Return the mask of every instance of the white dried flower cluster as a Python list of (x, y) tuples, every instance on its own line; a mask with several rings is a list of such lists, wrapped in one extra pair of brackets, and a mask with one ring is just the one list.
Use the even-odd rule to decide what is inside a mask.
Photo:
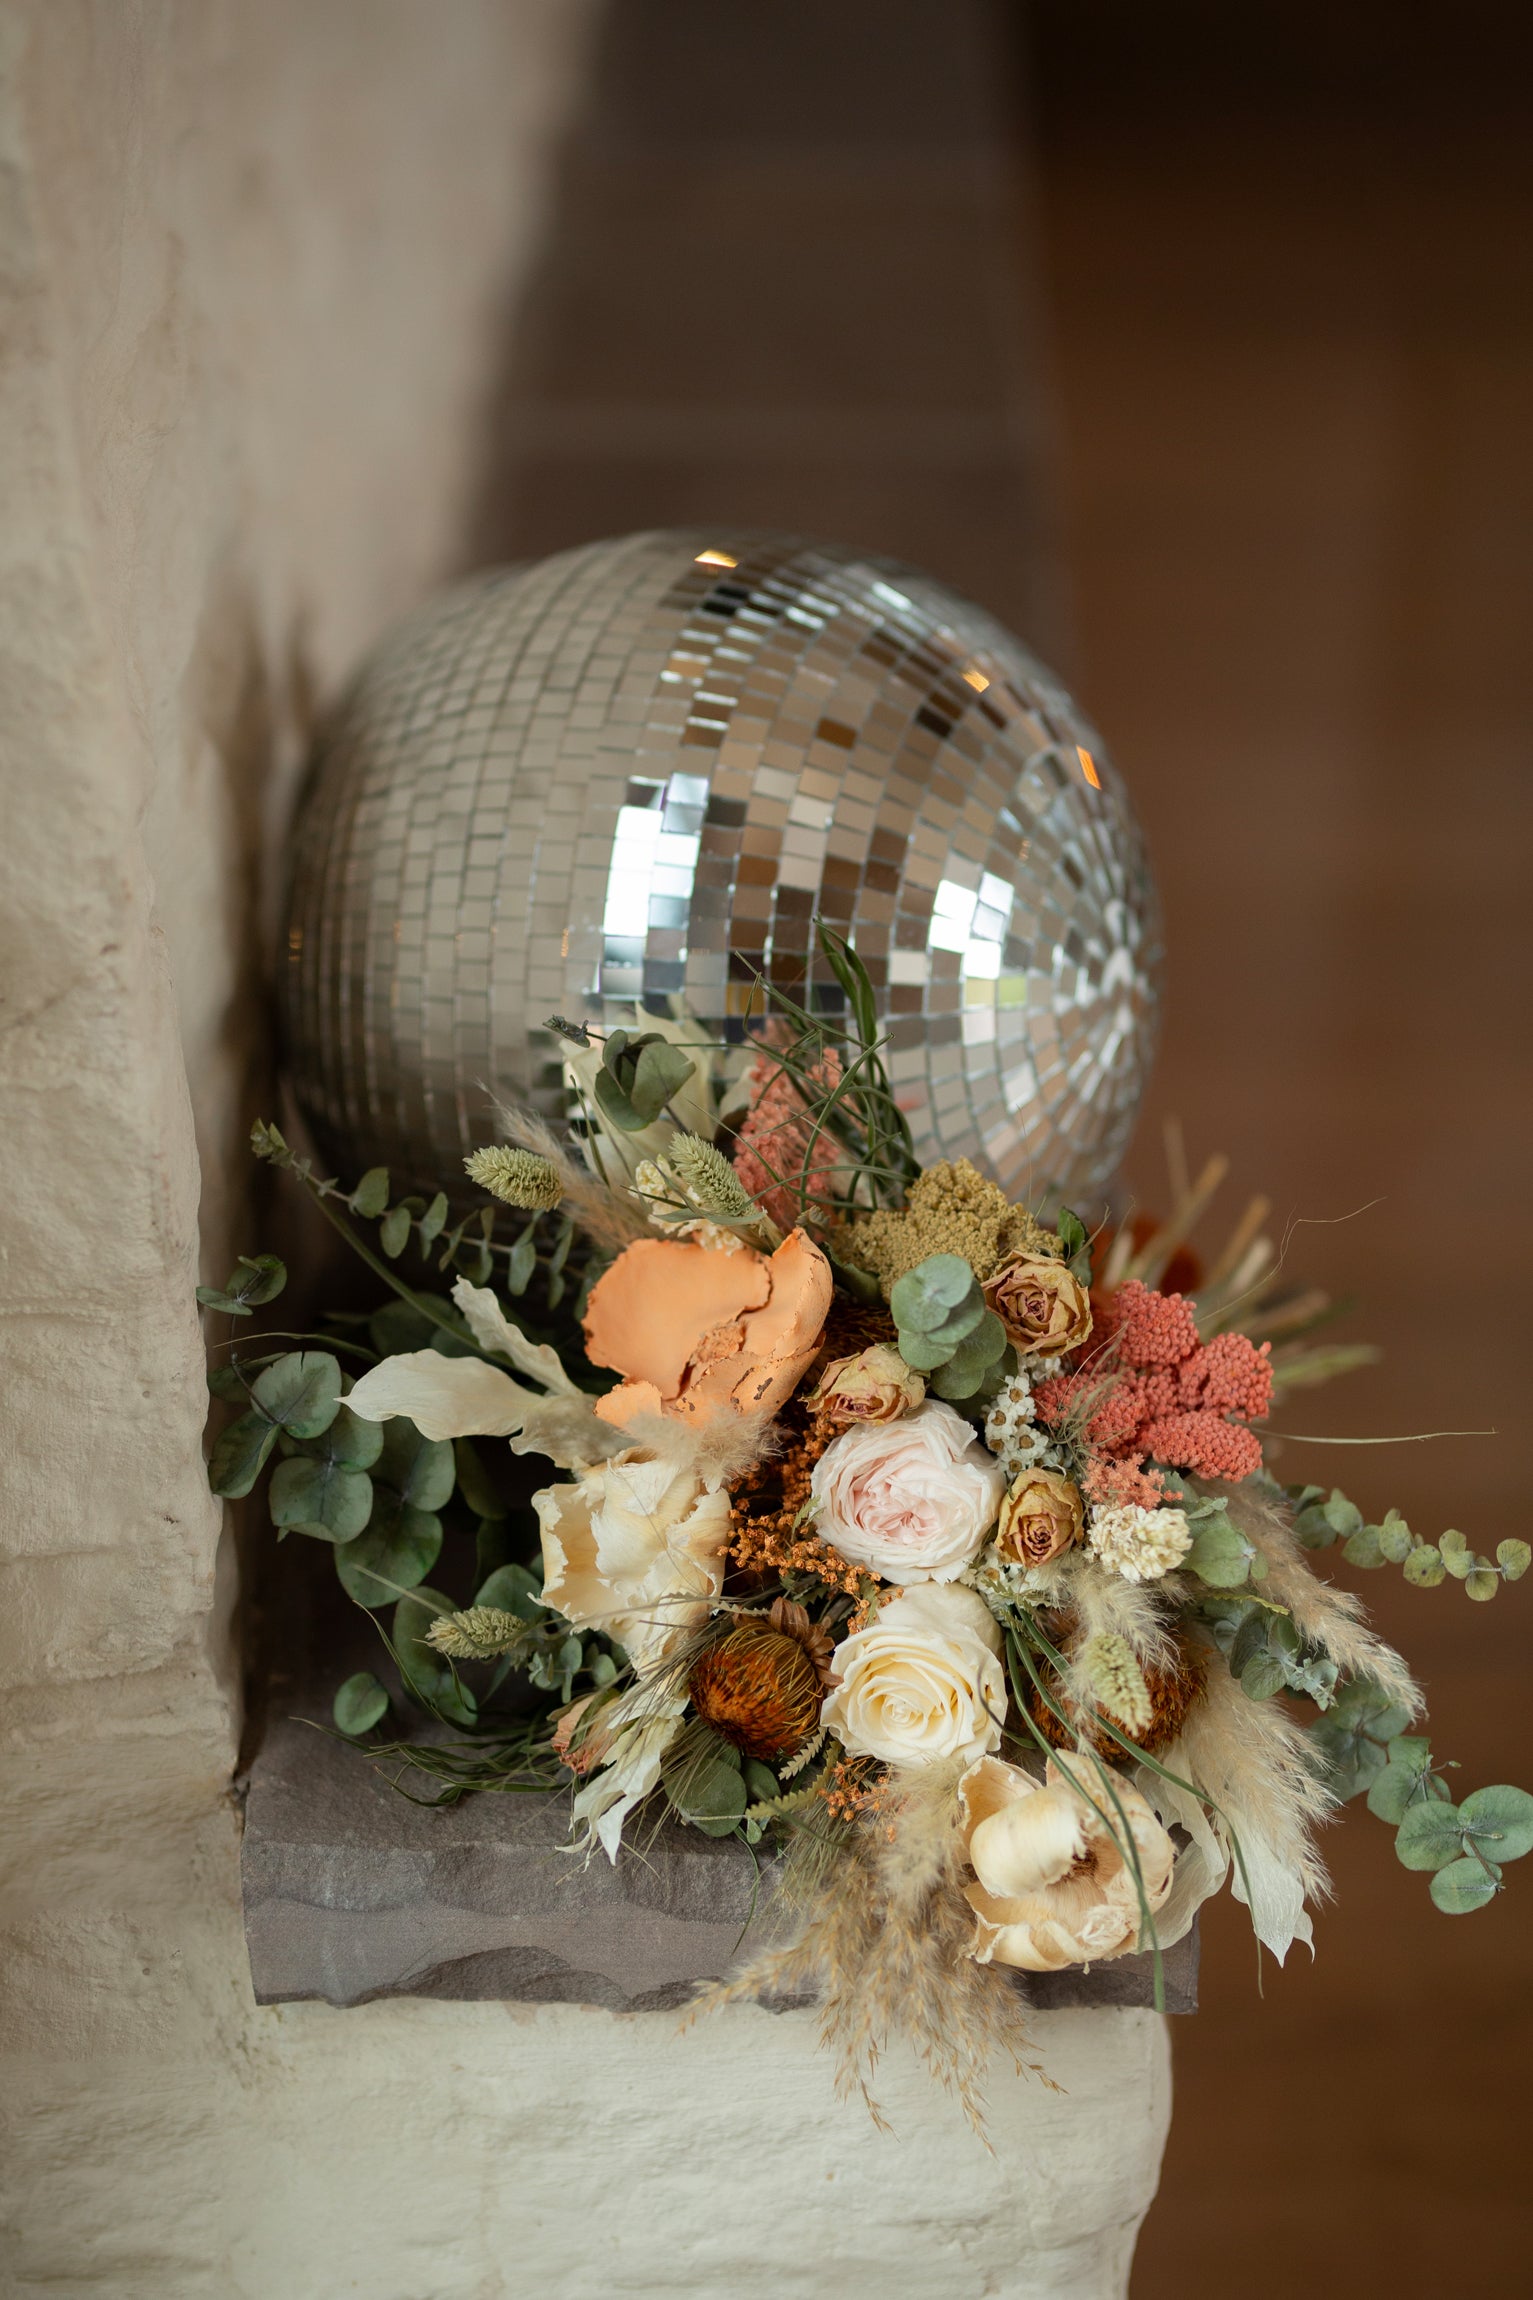
[(1052, 1567), (1039, 1568), (1002, 1553), (992, 1542), (960, 1578), (977, 1591), (1001, 1616), (1010, 1607), (1018, 1604), (1033, 1607), (1054, 1601), (1058, 1598), (1057, 1577)]
[(1048, 1435), (1033, 1420), (1032, 1382), (1027, 1372), (1019, 1370), (1005, 1380), (991, 1405), (985, 1423), (986, 1442), (1009, 1477), (1015, 1478), (1025, 1469), (1040, 1464), (1049, 1444)]
[(1102, 1564), (1129, 1581), (1139, 1583), (1158, 1579), (1179, 1565), (1192, 1546), (1192, 1532), (1184, 1511), (1171, 1508), (1149, 1510), (1128, 1504), (1103, 1510), (1092, 1519), (1087, 1536), (1091, 1550)]

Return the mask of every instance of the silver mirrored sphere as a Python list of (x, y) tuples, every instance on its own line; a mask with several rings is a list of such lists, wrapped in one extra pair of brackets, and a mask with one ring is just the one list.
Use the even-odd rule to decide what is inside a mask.
[(1096, 734), (1052, 674), (992, 618), (936, 581), (898, 563), (798, 539), (714, 530), (635, 534), (471, 581), (409, 618), (369, 658), (321, 740), (293, 831), (281, 974), (286, 1059), (321, 1154), (346, 1176), (386, 1163), (397, 1188), (455, 1189), (464, 1152), (495, 1137), (495, 1098), (561, 1109), (559, 1041), (543, 1027), (549, 1014), (611, 1024), (682, 1003), (722, 1036), (741, 1036), (761, 977), (834, 1010), (839, 994), (814, 938), (817, 916), (854, 940), (887, 1018), (890, 1068), (922, 1161), (965, 1156), (1018, 1197), (1092, 1200), (1112, 1178), (1132, 1127), (1156, 1037), (1160, 940), (1153, 880), (1127, 795)]

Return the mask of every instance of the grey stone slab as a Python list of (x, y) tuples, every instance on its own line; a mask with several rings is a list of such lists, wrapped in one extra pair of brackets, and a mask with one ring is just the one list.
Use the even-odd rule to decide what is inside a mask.
[[(671, 1823), (613, 1865), (600, 1855), (588, 1862), (563, 1850), (569, 1823), (568, 1795), (483, 1795), (434, 1811), (409, 1802), (366, 1757), (291, 1717), (274, 1722), (249, 1770), (242, 1863), (246, 1927), (255, 1993), (261, 2003), (318, 1999), (340, 2007), (394, 1995), (532, 2002), (569, 2001), (631, 2011), (681, 2006), (700, 1982), (722, 1976), (771, 1938), (773, 1866), (756, 1863), (736, 1840), (711, 1840)], [(1083, 1973), (1018, 1977), (1016, 1985), (1038, 2006), (1145, 2005), (1154, 2000), (1149, 1958), (1129, 1958)], [(1169, 2009), (1196, 2009), (1196, 1937), (1165, 1957)]]

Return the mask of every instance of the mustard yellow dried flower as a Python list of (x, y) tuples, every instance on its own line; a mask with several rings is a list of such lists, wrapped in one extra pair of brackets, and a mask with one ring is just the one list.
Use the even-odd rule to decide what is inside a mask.
[(1024, 1208), (1011, 1205), (1001, 1187), (985, 1179), (966, 1158), (955, 1162), (941, 1161), (924, 1170), (908, 1190), (905, 1208), (899, 1211), (880, 1210), (853, 1223), (841, 1248), (845, 1259), (875, 1274), (886, 1297), (898, 1279), (932, 1254), (951, 1253), (966, 1261), (982, 1283), (1005, 1259), (1019, 1253), (1058, 1255), (1060, 1242)]

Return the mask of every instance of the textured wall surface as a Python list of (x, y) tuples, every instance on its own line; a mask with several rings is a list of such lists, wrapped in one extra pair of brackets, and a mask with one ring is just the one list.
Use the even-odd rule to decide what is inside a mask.
[(246, 2271), (261, 2199), (226, 2177), (306, 2085), (251, 2004), (238, 1909), (236, 1814), (227, 1793), (237, 1733), (225, 1641), (233, 1572), (200, 1470), (201, 1346), (190, 1290), (198, 1271), (199, 1146), (207, 1173), (206, 1250), (224, 1268), (253, 1080), (265, 1062), (259, 968), (268, 845), (311, 709), (378, 626), (443, 573), (471, 519), (484, 394), (539, 215), (553, 137), (579, 66), (586, 11), (566, 0), (456, 0), (445, 14), (404, 0), (26, 0), (0, 14), (0, 732), (7, 803), (0, 880), (4, 1449), (0, 1449), (5, 2105), (12, 2120), (0, 2281), (17, 2293), (334, 2293), (339, 2275)]

